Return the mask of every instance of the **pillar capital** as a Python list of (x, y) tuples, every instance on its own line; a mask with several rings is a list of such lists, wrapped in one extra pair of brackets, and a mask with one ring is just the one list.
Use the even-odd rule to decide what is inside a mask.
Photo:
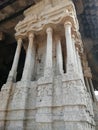
[(34, 38), (34, 32), (33, 31), (29, 31), (27, 34), (29, 39), (32, 38)]
[(18, 44), (22, 43), (22, 38), (20, 36), (17, 41), (17, 45)]
[(22, 40), (23, 36), (22, 35), (19, 35), (15, 36), (15, 37), (17, 41)]
[(72, 27), (72, 23), (69, 21), (65, 21), (64, 23), (64, 27), (68, 26)]
[(51, 32), (52, 33), (53, 31), (52, 27), (48, 27), (46, 30), (46, 34), (47, 33)]

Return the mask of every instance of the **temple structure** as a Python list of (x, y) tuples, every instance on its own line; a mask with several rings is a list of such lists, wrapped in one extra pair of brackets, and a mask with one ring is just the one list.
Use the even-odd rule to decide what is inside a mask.
[[(79, 27), (76, 13), (74, 5), (71, 0), (53, 0), (41, 0), (40, 2), (26, 10), (24, 13), (25, 18), (17, 24), (15, 28), (16, 32), (15, 37), (17, 41), (17, 46), (15, 55), (13, 63), (6, 82), (3, 86), (0, 93), (0, 130), (95, 130), (96, 125), (94, 118), (94, 111), (93, 106), (95, 106), (96, 99), (94, 93), (94, 89), (92, 81), (92, 76), (83, 47), (81, 36), (79, 32)], [(26, 52), (26, 56), (23, 70), (22, 77), (20, 81), (16, 82), (18, 64), (22, 46), (23, 46)]]

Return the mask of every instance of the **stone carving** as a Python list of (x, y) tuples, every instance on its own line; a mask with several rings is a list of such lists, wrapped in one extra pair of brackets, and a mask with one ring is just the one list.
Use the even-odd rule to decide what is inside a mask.
[(41, 97), (48, 96), (52, 96), (52, 86), (50, 85), (45, 85), (41, 86), (38, 86), (37, 90), (38, 92), (38, 96)]
[[(84, 99), (85, 95), (85, 92), (83, 87), (83, 83), (82, 85), (81, 82), (78, 80), (74, 81), (76, 80), (72, 81), (70, 81), (63, 84), (63, 94), (66, 101), (64, 101), (64, 103), (68, 104), (66, 103), (71, 104), (72, 102), (72, 105), (74, 101), (74, 104), (82, 104), (86, 105), (85, 98)], [(70, 99), (70, 103), (68, 100), (68, 96)], [(79, 98), (80, 97), (82, 98)]]
[[(75, 24), (75, 18), (74, 20), (73, 18), (73, 14), (76, 17), (75, 15), (74, 8), (72, 3), (71, 3), (68, 5), (63, 6), (61, 5), (62, 6), (57, 6), (49, 9), (49, 11), (44, 11), (43, 9), (42, 13), (38, 14), (32, 14), (32, 11), (31, 14), (25, 17), (25, 19), (17, 24), (16, 28), (15, 28), (17, 33), (16, 34), (17, 36), (20, 32), (22, 35), (26, 35), (27, 31), (32, 29), (32, 30), (36, 32), (37, 31), (38, 33), (38, 31), (43, 29), (43, 27), (44, 29), (46, 24), (51, 24), (51, 23), (55, 25), (55, 24), (62, 23), (65, 18), (65, 20), (67, 19), (71, 20), (71, 21), (73, 24), (73, 27), (74, 29), (78, 27), (77, 26), (76, 22)], [(33, 11), (33, 10), (34, 9), (30, 10)], [(75, 25), (76, 24), (76, 25), (75, 27), (74, 25)]]
[[(92, 97), (86, 88), (86, 83), (83, 76), (81, 60), (84, 53), (83, 48), (81, 37), (79, 33), (79, 27), (73, 2), (70, 0), (42, 0), (35, 5), (31, 7), (24, 12), (25, 20), (20, 21), (15, 28), (16, 32), (16, 40), (18, 37), (18, 45), (16, 51), (16, 55), (14, 61), (9, 77), (16, 77), (19, 57), (20, 52), (22, 43), (25, 39), (27, 48), (26, 51), (26, 58), (24, 67), (21, 81), (17, 82), (11, 80), (7, 80), (7, 82), (3, 87), (0, 93), (0, 129), (11, 130), (15, 129), (16, 130), (50, 130), (95, 130), (94, 114), (92, 106)], [(91, 74), (84, 56), (83, 66), (84, 76), (88, 76), (88, 72)], [(86, 80), (89, 81), (88, 85), (93, 86), (91, 80)]]

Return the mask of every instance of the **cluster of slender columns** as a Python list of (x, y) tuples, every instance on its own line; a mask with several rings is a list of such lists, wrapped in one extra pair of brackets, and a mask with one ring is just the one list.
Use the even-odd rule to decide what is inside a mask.
[[(71, 30), (72, 26), (71, 22), (66, 22), (64, 23), (65, 33), (66, 43), (65, 45), (67, 49), (67, 62), (66, 67), (67, 73), (78, 70), (77, 69), (77, 62), (75, 49), (75, 45), (72, 39), (72, 35)], [(31, 30), (28, 34), (29, 43), (28, 46), (25, 62), (24, 68), (22, 76), (22, 80), (24, 81), (28, 81), (32, 80), (32, 77), (34, 69), (35, 57), (35, 53), (34, 38), (34, 34)], [(51, 27), (47, 27), (46, 31), (47, 37), (46, 54), (44, 70), (44, 75), (45, 77), (49, 76), (53, 74), (52, 58), (52, 54), (53, 38), (53, 29)], [(17, 72), (17, 68), (22, 45), (22, 39), (23, 38), (19, 37), (17, 42), (17, 47), (16, 51), (15, 56), (11, 70), (7, 79), (12, 81), (13, 79), (15, 80)], [(57, 63), (57, 67), (59, 71), (60, 74), (63, 74), (63, 63), (62, 54), (61, 41), (59, 37), (56, 40), (56, 51)]]

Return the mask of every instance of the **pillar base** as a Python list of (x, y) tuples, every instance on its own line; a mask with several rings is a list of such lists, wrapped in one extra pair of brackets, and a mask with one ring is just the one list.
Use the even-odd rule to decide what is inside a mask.
[[(25, 127), (25, 130), (59, 130), (95, 130), (95, 125), (94, 118), (90, 96), (87, 96), (88, 94), (82, 81), (77, 75), (71, 76), (66, 74), (62, 76), (60, 75), (54, 77), (46, 80), (43, 78), (38, 81), (34, 82), (28, 82), (22, 81), (15, 84), (9, 84), (9, 86), (12, 85), (12, 89), (8, 89), (12, 91), (8, 94), (7, 95), (8, 91), (5, 91), (5, 88), (9, 88), (7, 83), (3, 88), (0, 93), (0, 129), (3, 130), (24, 130)], [(88, 106), (88, 101), (90, 101), (90, 103)], [(3, 102), (2, 103), (2, 98), (4, 99)], [(4, 100), (8, 100), (9, 101), (4, 101)]]

